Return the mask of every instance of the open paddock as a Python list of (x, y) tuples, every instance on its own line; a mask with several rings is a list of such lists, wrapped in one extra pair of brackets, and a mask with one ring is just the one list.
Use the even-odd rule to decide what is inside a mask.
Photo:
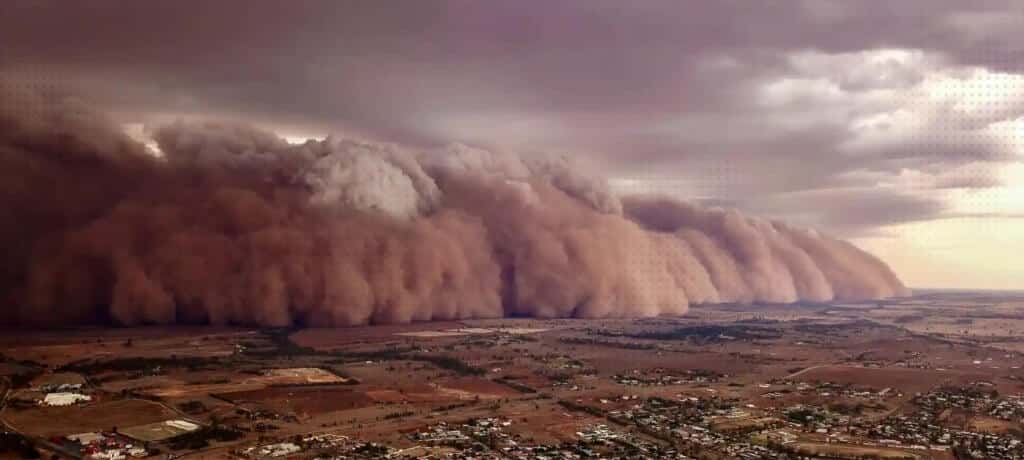
[(319, 368), (279, 368), (267, 370), (265, 375), (249, 378), (244, 380), (245, 383), (256, 383), (268, 385), (296, 385), (319, 384), (342, 384), (350, 382), (350, 379), (346, 379), (326, 370)]
[(115, 427), (133, 426), (157, 422), (178, 417), (177, 413), (156, 402), (137, 399), (124, 399), (126, 400), (104, 401), (77, 406), (55, 407), (43, 407), (30, 410), (5, 410), (2, 414), (4, 421), (18, 430), (41, 437), (60, 436), (85, 432), (109, 430)]
[(459, 378), (443, 382), (439, 386), (440, 391), (457, 397), (461, 399), (474, 398), (489, 399), (513, 397), (522, 394), (508, 386), (487, 379), (477, 378)]
[(164, 421), (140, 425), (119, 429), (119, 433), (134, 439), (145, 442), (156, 442), (170, 439), (195, 430), (199, 429), (199, 425), (190, 421), (180, 420), (167, 420)]
[(85, 328), (60, 331), (4, 331), (0, 338), (0, 349), (4, 349), (4, 354), (53, 366), (58, 366), (85, 359), (110, 359), (136, 357), (163, 357), (174, 355), (197, 357), (215, 357), (231, 355), (236, 343), (256, 333), (256, 331), (215, 327), (182, 327), (119, 328)]
[(237, 404), (253, 403), (265, 406), (279, 413), (290, 413), (311, 415), (329, 412), (349, 410), (373, 405), (376, 401), (364, 392), (332, 386), (311, 386), (309, 387), (273, 387), (254, 390), (233, 392), (217, 396)]
[(876, 388), (883, 388), (890, 387), (899, 389), (906, 393), (921, 392), (942, 384), (960, 384), (985, 379), (987, 374), (964, 372), (958, 372), (950, 370), (941, 371), (932, 369), (900, 368), (879, 368), (839, 365), (824, 365), (805, 369), (790, 375), (791, 379), (809, 382), (828, 382)]
[(81, 374), (70, 372), (55, 372), (41, 375), (33, 380), (30, 384), (31, 386), (36, 388), (46, 386), (73, 385), (84, 385), (87, 383), (85, 378)]
[[(388, 388), (376, 388), (368, 390), (364, 393), (375, 401), (383, 403), (427, 403), (431, 404), (456, 402), (461, 399), (471, 399), (471, 393), (454, 390), (445, 390), (436, 384), (407, 384), (395, 386)], [(460, 395), (469, 397), (460, 399)]]
[(466, 326), (459, 322), (423, 322), (418, 323), (391, 325), (364, 326), (341, 328), (322, 328), (304, 329), (295, 333), (290, 336), (291, 340), (300, 346), (324, 350), (340, 349), (353, 344), (364, 343), (376, 343), (396, 340), (396, 334), (427, 331), (432, 331), (461, 328)]
[(259, 383), (225, 383), (221, 384), (174, 385), (170, 386), (142, 390), (141, 393), (162, 398), (193, 398), (213, 394), (227, 394), (239, 392), (256, 391), (264, 388), (267, 386)]
[(851, 459), (872, 458), (888, 460), (923, 460), (931, 458), (928, 453), (921, 453), (900, 449), (865, 446), (803, 442), (796, 442), (791, 447), (797, 452), (804, 455), (816, 456), (830, 458)]

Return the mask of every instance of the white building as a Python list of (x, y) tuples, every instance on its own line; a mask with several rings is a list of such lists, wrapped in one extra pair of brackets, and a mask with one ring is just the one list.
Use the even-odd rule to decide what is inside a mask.
[(85, 401), (91, 401), (91, 396), (78, 393), (64, 392), (60, 392), (47, 394), (41, 402), (41, 404), (51, 406), (68, 406)]

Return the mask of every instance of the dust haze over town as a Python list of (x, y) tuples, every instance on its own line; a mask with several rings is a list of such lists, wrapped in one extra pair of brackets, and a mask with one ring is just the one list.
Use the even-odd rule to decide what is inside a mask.
[(599, 458), (784, 459), (789, 458), (1024, 459), (1024, 374), (1020, 370), (1024, 267), (1004, 256), (1019, 247), (1023, 212), (1024, 82), (1016, 46), (1024, 17), (1010, 2), (888, 6), (822, 1), (759, 6), (730, 2), (526, 2), (517, 4), (426, 1), (401, 6), (347, 2), (172, 4), (112, 2), (89, 5), (17, 0), (0, 20), (5, 59), (0, 60), (0, 212), (5, 256), (0, 266), (0, 458)]

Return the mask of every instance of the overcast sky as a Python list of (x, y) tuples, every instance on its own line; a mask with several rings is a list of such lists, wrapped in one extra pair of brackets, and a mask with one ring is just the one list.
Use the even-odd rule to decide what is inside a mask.
[(457, 142), (510, 150), (569, 152), (588, 157), (605, 169), (623, 193), (653, 191), (711, 202), (811, 225), (851, 239), (884, 258), (914, 287), (1024, 288), (1024, 257), (1008, 257), (1024, 253), (1024, 1), (917, 0), (896, 2), (811, 0), (778, 2), (653, 0), (377, 1), (11, 1), (5, 2), (0, 17), (0, 72), (21, 80), (70, 87), (114, 113), (128, 128), (178, 117), (227, 117), (254, 122), (292, 138), (340, 133), (426, 146)]

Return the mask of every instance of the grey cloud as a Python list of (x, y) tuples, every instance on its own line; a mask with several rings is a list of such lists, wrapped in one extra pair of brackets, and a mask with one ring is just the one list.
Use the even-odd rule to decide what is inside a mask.
[(953, 189), (962, 188), (977, 189), (992, 188), (1001, 185), (1001, 181), (994, 171), (986, 173), (972, 172), (961, 174), (954, 174), (941, 177), (937, 180), (934, 187), (938, 189)]
[[(1022, 14), (1012, 1), (937, 0), (888, 3), (817, 1), (772, 2), (655, 0), (625, 3), (617, 0), (488, 2), (427, 0), (401, 3), (305, 0), (283, 7), (276, 1), (81, 2), (17, 1), (6, 3), (0, 19), (0, 42), (5, 44), (0, 71), (44, 82), (70, 83), (121, 113), (143, 118), (154, 113), (222, 113), (254, 120), (355, 131), (386, 140), (432, 146), (459, 140), (481, 145), (580, 151), (600, 159), (616, 176), (627, 177), (647, 174), (688, 177), (704, 195), (743, 204), (751, 194), (781, 200), (793, 192), (868, 185), (840, 178), (850, 170), (865, 169), (891, 174), (905, 168), (931, 171), (977, 161), (1006, 161), (1004, 145), (969, 134), (993, 121), (1021, 115), (1015, 108), (962, 127), (950, 142), (929, 131), (913, 142), (846, 153), (840, 147), (852, 137), (847, 123), (860, 107), (828, 104), (807, 95), (771, 108), (757, 103), (761, 85), (784, 77), (814, 76), (831, 79), (846, 95), (881, 90), (900, 91), (921, 81), (922, 69), (892, 61), (835, 71), (826, 63), (793, 65), (793, 53), (854, 53), (877, 48), (914, 48), (942, 57), (929, 66), (984, 65), (1003, 72), (1023, 69), (1018, 28), (1007, 26)], [(844, 211), (825, 211), (823, 220), (843, 227), (885, 222), (934, 215), (931, 205), (895, 196), (889, 211), (881, 212), (856, 200), (889, 200), (852, 194), (842, 201), (792, 203), (786, 212), (814, 212), (817, 205), (864, 214), (863, 223), (842, 221)], [(936, 112), (941, 123), (966, 120), (954, 112)]]
[(751, 200), (748, 204), (748, 208), (785, 216), (803, 223), (835, 229), (847, 235), (855, 234), (876, 227), (931, 219), (940, 216), (948, 207), (937, 198), (890, 189), (877, 188), (844, 188), (811, 190), (777, 195), (760, 199)]
[(866, 148), (853, 156), (854, 160), (872, 169), (895, 171), (906, 168), (911, 168), (933, 173), (941, 172), (953, 167), (978, 162), (986, 162), (995, 163), (1012, 161), (1016, 158), (1011, 145), (989, 134), (980, 132), (936, 132), (927, 133), (928, 137), (910, 139), (904, 143)]
[(920, 5), (907, 2), (884, 7), (863, 3), (829, 9), (807, 3), (693, 2), (657, 1), (627, 5), (612, 1), (576, 2), (517, 2), (512, 4), (424, 1), (395, 7), (381, 3), (305, 1), (284, 9), (276, 2), (196, 2), (72, 4), (42, 1), (9, 4), (0, 23), (0, 39), (12, 44), (8, 61), (38, 67), (43, 72), (63, 70), (147, 82), (154, 93), (184, 91), (214, 106), (321, 117), (430, 141), (434, 134), (421, 131), (417, 122), (438, 112), (493, 110), (496, 104), (509, 111), (628, 112), (659, 112), (707, 107), (728, 96), (727, 81), (704, 81), (694, 71), (701, 59), (720, 53), (735, 55), (742, 62), (767, 51), (814, 49), (832, 52), (903, 46), (957, 52), (958, 37), (944, 31), (943, 11), (950, 15), (996, 11), (997, 2), (969, 6), (955, 1), (928, 2), (933, 14), (921, 14)]

